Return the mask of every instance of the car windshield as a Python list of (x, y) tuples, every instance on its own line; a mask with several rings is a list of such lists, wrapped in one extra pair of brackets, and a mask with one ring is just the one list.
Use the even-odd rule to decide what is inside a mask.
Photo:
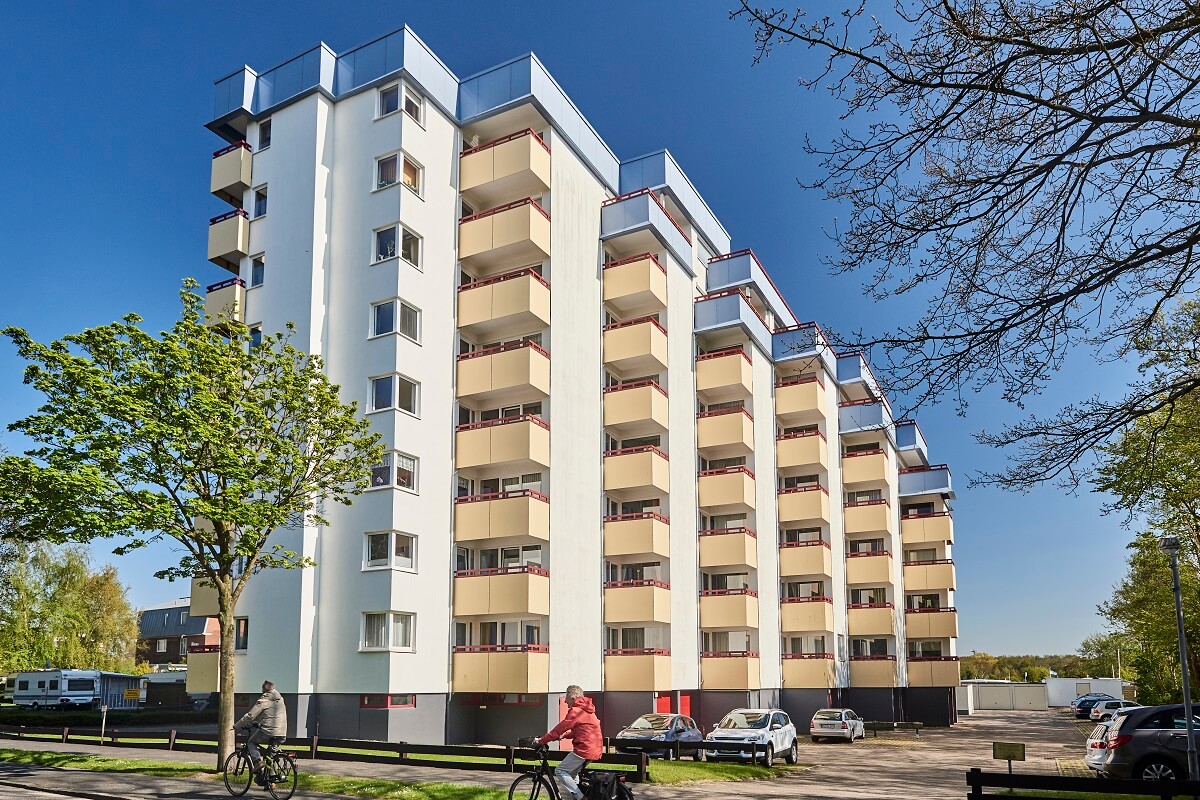
[(814, 715), (814, 719), (837, 720), (841, 718), (841, 713), (833, 710), (822, 710), (816, 712)]
[(770, 714), (761, 712), (741, 711), (730, 712), (717, 726), (722, 729), (749, 729), (766, 728)]
[(640, 717), (629, 726), (629, 730), (664, 730), (670, 727), (672, 717), (668, 715), (656, 714), (648, 714)]

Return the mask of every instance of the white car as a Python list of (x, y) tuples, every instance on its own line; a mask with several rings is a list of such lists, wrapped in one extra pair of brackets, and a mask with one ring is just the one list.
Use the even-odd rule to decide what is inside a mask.
[(748, 747), (745, 751), (739, 750), (721, 749), (718, 743), (758, 744), (759, 761), (766, 766), (771, 765), (777, 755), (783, 755), (789, 764), (796, 764), (799, 760), (796, 729), (789, 716), (780, 709), (743, 709), (730, 710), (705, 738), (705, 742), (713, 747), (704, 749), (707, 759), (718, 760), (724, 759), (749, 760), (753, 757)]
[(1098, 723), (1092, 731), (1087, 740), (1085, 754), (1085, 765), (1095, 771), (1099, 771), (1104, 763), (1107, 753), (1107, 743), (1106, 739), (1108, 731), (1112, 725), (1112, 720)]
[(844, 708), (827, 708), (816, 711), (810, 723), (810, 735), (813, 742), (828, 738), (844, 739), (852, 743), (856, 739), (865, 738), (865, 723), (853, 710)]
[(1117, 700), (1103, 700), (1095, 704), (1090, 711), (1090, 718), (1094, 721), (1107, 721), (1112, 719), (1124, 710), (1140, 707), (1138, 703), (1126, 700)]

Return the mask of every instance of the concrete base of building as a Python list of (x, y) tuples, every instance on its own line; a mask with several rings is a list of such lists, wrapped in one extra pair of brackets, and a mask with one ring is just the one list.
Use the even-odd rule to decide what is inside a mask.
[(815, 711), (824, 708), (839, 707), (841, 689), (813, 689), (785, 689), (781, 691), (781, 708), (791, 717), (799, 734), (807, 735), (808, 725)]
[(958, 722), (956, 691), (955, 687), (909, 687), (904, 689), (904, 705), (907, 721), (918, 722), (932, 726), (948, 726)]

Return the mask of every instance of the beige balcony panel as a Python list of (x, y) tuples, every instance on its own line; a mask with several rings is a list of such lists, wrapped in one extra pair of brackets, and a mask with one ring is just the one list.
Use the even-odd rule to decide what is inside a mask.
[(668, 430), (668, 397), (652, 384), (639, 387), (606, 392), (603, 397), (604, 415), (604, 426), (624, 435), (649, 434)]
[(603, 331), (603, 356), (605, 364), (627, 375), (657, 373), (666, 369), (668, 361), (667, 335), (662, 329), (649, 321), (610, 329)]
[(549, 577), (525, 572), (499, 575), (481, 575), (455, 578), (454, 616), (507, 615), (525, 614), (547, 616), (549, 612)]
[(786, 632), (832, 632), (834, 628), (832, 603), (820, 601), (808, 601), (804, 602), (782, 602), (780, 607), (781, 623), (781, 629)]
[(456, 432), (456, 466), (460, 469), (487, 467), (497, 467), (505, 465), (524, 471), (530, 471), (532, 467), (549, 468), (549, 430), (531, 421), (520, 421), (460, 431)]
[(872, 484), (877, 485), (890, 484), (894, 482), (892, 475), (895, 468), (884, 453), (872, 453), (865, 455), (853, 455), (843, 457), (842, 466), (843, 484)]
[(836, 667), (833, 659), (803, 659), (785, 658), (782, 663), (782, 672), (783, 688), (818, 688), (822, 689), (836, 687)]
[(656, 555), (666, 558), (670, 557), (670, 537), (669, 524), (661, 519), (646, 517), (648, 518), (607, 521), (603, 524), (604, 552), (605, 557), (636, 555)]
[(207, 252), (209, 261), (237, 274), (240, 268), (240, 259), (247, 255), (249, 248), (249, 219), (239, 214), (235, 214), (209, 226)]
[(604, 302), (625, 315), (654, 313), (665, 308), (667, 299), (667, 274), (655, 259), (648, 256), (605, 268), (602, 273)]
[(828, 445), (825, 439), (818, 435), (808, 435), (778, 439), (776, 445), (777, 468), (782, 471), (796, 471), (800, 468), (806, 468), (823, 470), (828, 469)]
[(753, 421), (746, 413), (726, 413), (697, 418), (697, 446), (703, 456), (710, 458), (725, 458), (751, 453), (754, 448), (754, 438)]
[(698, 479), (698, 488), (699, 506), (711, 514), (735, 513), (753, 511), (755, 507), (755, 480), (750, 474), (743, 472), (730, 472), (721, 474), (701, 475)]
[(457, 390), (459, 398), (480, 406), (493, 405), (497, 402), (522, 403), (548, 397), (550, 388), (550, 359), (541, 351), (533, 347), (522, 347), (491, 354), (462, 359), (457, 362)]
[(550, 254), (550, 220), (531, 203), (521, 203), (497, 212), (474, 217), (459, 224), (459, 259), (478, 274), (484, 276), (522, 265), (534, 263), (547, 259)]
[(699, 537), (699, 565), (701, 569), (731, 566), (745, 566), (756, 569), (758, 565), (757, 546), (757, 538), (744, 531), (718, 534), (706, 534)]
[(199, 578), (191, 578), (189, 617), (199, 617), (218, 616), (219, 610), (217, 592), (216, 588), (210, 585), (205, 585), (207, 580)]
[(616, 655), (604, 657), (604, 687), (606, 691), (663, 691), (671, 689), (671, 659), (669, 655)]
[(252, 185), (252, 154), (247, 147), (235, 146), (212, 158), (210, 190), (213, 195), (237, 207), (241, 206), (244, 194)]
[(548, 691), (549, 654), (533, 652), (480, 652), (476, 653), (453, 653), (452, 690), (456, 692), (516, 693), (544, 693)]
[(757, 597), (749, 594), (731, 594), (700, 596), (700, 627), (712, 630), (727, 629), (755, 629), (759, 627), (759, 603)]
[(801, 383), (775, 387), (775, 407), (776, 415), (782, 423), (792, 423), (818, 420), (824, 416), (826, 407), (826, 397), (824, 385), (816, 380)]
[(217, 328), (227, 326), (230, 321), (245, 322), (245, 289), (243, 285), (237, 282), (228, 282), (228, 284), (206, 293), (204, 311), (207, 318), (205, 323), (208, 327)]
[(850, 687), (898, 687), (897, 664), (892, 660), (850, 660)]
[(920, 591), (953, 590), (955, 586), (956, 573), (954, 563), (940, 563), (936, 564), (923, 564), (907, 565), (903, 566), (904, 578), (904, 586), (907, 591)]
[(906, 636), (911, 639), (950, 638), (958, 637), (957, 611), (923, 611), (911, 612), (905, 614)]
[(701, 657), (701, 688), (708, 690), (748, 690), (760, 688), (760, 678), (759, 659), (755, 657), (710, 657)]
[(822, 545), (781, 547), (779, 553), (779, 571), (781, 576), (801, 576), (815, 575), (832, 576), (832, 556), (830, 548)]
[(538, 138), (529, 133), (460, 156), (459, 190), (480, 204), (491, 205), (515, 198), (539, 195), (550, 188), (551, 166), (550, 153)]
[(887, 584), (893, 582), (892, 571), (892, 558), (888, 555), (848, 556), (846, 560), (846, 579), (848, 584)]
[(530, 273), (506, 280), (458, 291), (458, 324), (461, 331), (484, 341), (535, 331), (550, 325), (550, 289)]
[(647, 499), (670, 493), (670, 472), (668, 460), (657, 452), (652, 450), (604, 456), (604, 471), (605, 491), (623, 499)]
[(480, 500), (455, 504), (454, 534), (456, 542), (478, 541), (494, 539), (529, 538), (545, 541), (549, 541), (549, 504), (543, 500), (530, 496), (517, 496), (490, 500)]
[(953, 542), (953, 519), (948, 513), (944, 515), (925, 517), (901, 517), (901, 531), (903, 544), (933, 543)]
[(957, 660), (947, 661), (938, 660), (928, 661), (915, 660), (910, 659), (907, 663), (908, 685), (918, 687), (956, 687), (961, 684), (960, 673), (960, 664)]
[(670, 589), (660, 586), (648, 585), (646, 586), (632, 586), (604, 589), (604, 621), (608, 624), (646, 622), (669, 623), (671, 618), (670, 609)]
[(211, 693), (219, 690), (220, 668), (220, 653), (215, 651), (210, 653), (189, 653), (187, 658), (186, 689), (187, 693)]
[(723, 402), (752, 396), (753, 370), (751, 362), (739, 352), (717, 357), (698, 359), (696, 363), (696, 382), (698, 395), (707, 402)]
[(893, 512), (889, 504), (883, 503), (873, 503), (861, 505), (852, 505), (844, 508), (844, 528), (847, 535), (863, 533), (892, 533), (895, 529), (895, 521)]
[(823, 521), (828, 524), (830, 518), (829, 509), (829, 497), (826, 492), (819, 490), (796, 492), (783, 492), (778, 495), (778, 507), (779, 521), (783, 523)]
[(848, 608), (848, 633), (852, 636), (875, 636), (896, 635), (895, 609), (887, 607), (878, 607), (856, 608)]

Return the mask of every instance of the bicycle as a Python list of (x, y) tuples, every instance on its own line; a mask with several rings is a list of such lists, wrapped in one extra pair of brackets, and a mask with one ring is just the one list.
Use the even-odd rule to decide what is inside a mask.
[[(548, 761), (549, 749), (547, 745), (537, 743), (534, 738), (523, 738), (518, 741), (518, 747), (532, 749), (541, 762), (516, 778), (510, 787), (508, 795), (509, 800), (527, 797), (531, 800), (537, 800), (542, 797), (552, 800), (565, 800), (559, 791), (557, 782), (553, 776), (553, 770)], [(578, 784), (586, 799), (591, 796), (591, 786), (593, 775), (586, 763), (580, 772)], [(621, 778), (615, 778), (619, 783), (618, 796), (632, 800), (632, 794)]]
[[(298, 774), (294, 756), (279, 749), (284, 737), (272, 737), (262, 757), (265, 775), (259, 781), (275, 800), (289, 800), (296, 790), (298, 783)], [(249, 734), (246, 739), (225, 761), (223, 775), (225, 786), (232, 796), (241, 797), (247, 793), (258, 775), (254, 769), (249, 749)], [(247, 732), (256, 730), (250, 727)]]

